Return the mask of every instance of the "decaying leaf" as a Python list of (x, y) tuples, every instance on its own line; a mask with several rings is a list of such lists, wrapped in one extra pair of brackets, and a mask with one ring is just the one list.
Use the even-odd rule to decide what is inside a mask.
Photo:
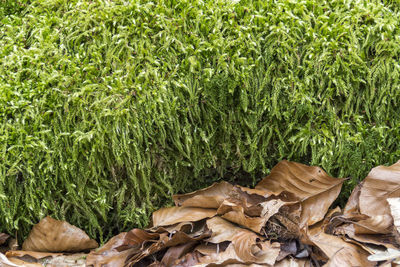
[[(160, 267), (176, 266), (180, 267), (199, 266), (273, 266), (278, 267), (291, 266), (295, 267), (316, 266), (373, 266), (379, 261), (382, 266), (395, 266), (400, 256), (400, 235), (398, 231), (400, 227), (400, 174), (400, 161), (389, 167), (381, 166), (373, 169), (368, 176), (353, 192), (343, 212), (338, 208), (327, 210), (339, 194), (344, 179), (337, 179), (329, 176), (318, 167), (311, 167), (292, 162), (282, 161), (273, 168), (270, 175), (265, 178), (253, 189), (232, 185), (226, 182), (216, 183), (207, 188), (186, 194), (174, 196), (175, 207), (163, 208), (153, 213), (153, 222), (151, 228), (144, 229), (133, 229), (115, 236), (103, 246), (87, 255), (85, 264), (89, 267), (145, 266)], [(0, 266), (41, 266), (45, 263), (49, 266), (63, 266), (63, 260), (67, 255), (60, 253), (43, 253), (38, 251), (73, 251), (71, 247), (73, 241), (73, 250), (87, 250), (98, 246), (82, 231), (64, 222), (54, 220), (48, 217), (35, 226), (22, 248), (37, 252), (17, 251), (10, 251), (0, 259)], [(79, 265), (67, 265), (78, 267), (83, 261), (76, 260)], [(0, 235), (0, 241), (9, 237)]]
[[(389, 198), (395, 198), (400, 197), (400, 160), (398, 162), (388, 167), (386, 166), (380, 166), (373, 168), (364, 181), (359, 198), (359, 207), (360, 213), (373, 217), (380, 215), (390, 215), (390, 209), (386, 199)], [(392, 223), (390, 216), (385, 218), (388, 220), (388, 225)]]
[(307, 267), (312, 266), (311, 264), (311, 260), (309, 259), (297, 259), (292, 257), (288, 257), (278, 262), (273, 266), (276, 267)]
[(196, 241), (191, 241), (193, 242), (188, 242), (177, 246), (171, 247), (167, 250), (162, 259), (161, 264), (165, 266), (174, 266), (176, 261), (177, 261), (183, 256), (192, 250), (197, 243)]
[(387, 201), (389, 203), (390, 209), (391, 214), (393, 219), (395, 228), (396, 228), (397, 234), (400, 234), (400, 198), (388, 198)]
[(231, 191), (233, 187), (232, 185), (224, 181), (219, 183), (215, 183), (209, 187), (191, 193), (179, 195), (174, 195), (173, 198), (176, 206), (196, 207), (203, 208), (212, 208), (217, 209), (221, 205), (225, 198), (227, 198)]
[(59, 267), (85, 267), (85, 259), (87, 254), (80, 253), (72, 254), (55, 253), (45, 252), (21, 251), (10, 251), (6, 253), (6, 257), (12, 262), (17, 265), (26, 267), (33, 266)]
[(205, 240), (208, 242), (214, 243), (216, 244), (221, 243), (227, 241), (232, 241), (234, 236), (238, 234), (239, 232), (244, 231), (248, 231), (248, 230), (238, 227), (224, 219), (220, 217), (214, 217), (206, 221), (208, 229), (210, 229), (211, 233), (211, 237)]
[(366, 178), (354, 189), (345, 208), (342, 216), (338, 216), (335, 220), (342, 221), (343, 225), (337, 226), (334, 233), (345, 235), (359, 242), (385, 246), (387, 248), (395, 248), (397, 243), (399, 243), (399, 236), (393, 225), (393, 218), (390, 213), (390, 209), (387, 198), (395, 198), (400, 196), (400, 160), (397, 163), (388, 167), (384, 166), (380, 166), (373, 168)]
[(84, 231), (64, 221), (55, 220), (50, 217), (46, 217), (34, 226), (28, 237), (23, 244), (22, 248), (27, 251), (50, 252), (78, 252), (92, 249), (98, 247), (97, 242), (89, 237)]
[(374, 266), (374, 263), (367, 260), (369, 254), (359, 246), (346, 242), (339, 237), (332, 235), (326, 234), (323, 229), (323, 225), (320, 223), (310, 228), (307, 234), (307, 238), (311, 241), (313, 245), (317, 246), (329, 259), (327, 266)]
[(376, 253), (372, 255), (368, 256), (368, 260), (376, 262), (380, 261), (393, 260), (399, 258), (400, 258), (400, 250), (396, 249), (391, 249), (390, 247), (387, 251)]
[(331, 177), (319, 167), (308, 166), (298, 163), (286, 161), (281, 161), (272, 169), (270, 175), (257, 184), (256, 189), (264, 189), (270, 191), (277, 196), (284, 192), (288, 192), (295, 196), (302, 204), (302, 212), (300, 220), (300, 227), (313, 225), (323, 219), (330, 206), (340, 193), (341, 187), (344, 180)]
[(216, 213), (216, 209), (193, 208), (191, 207), (170, 207), (168, 208), (163, 208), (158, 210), (153, 213), (153, 227), (173, 225), (178, 223), (192, 221), (198, 221), (207, 218), (213, 217)]

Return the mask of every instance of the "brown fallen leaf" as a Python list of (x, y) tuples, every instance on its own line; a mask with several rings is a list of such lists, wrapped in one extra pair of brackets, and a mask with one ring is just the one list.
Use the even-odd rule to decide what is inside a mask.
[(153, 213), (153, 227), (165, 226), (172, 225), (183, 222), (192, 221), (190, 222), (197, 221), (207, 218), (213, 217), (216, 213), (216, 209), (193, 208), (191, 207), (171, 207), (167, 208), (163, 208), (158, 210)]
[(175, 262), (173, 266), (176, 267), (184, 267), (199, 266), (199, 259), (201, 256), (199, 252), (195, 251), (186, 254)]
[(313, 266), (311, 263), (310, 259), (297, 259), (292, 257), (288, 257), (278, 262), (273, 266), (276, 267), (306, 267)]
[(261, 233), (261, 229), (264, 227), (266, 220), (265, 218), (259, 217), (250, 217), (246, 215), (245, 215), (243, 211), (231, 211), (226, 213), (221, 217), (227, 220), (235, 223), (251, 230), (257, 233)]
[(187, 194), (176, 195), (172, 196), (176, 206), (196, 207), (203, 208), (213, 208), (218, 209), (218, 208), (224, 200), (230, 193), (233, 187), (234, 186), (224, 181), (219, 183), (215, 183), (209, 187)]
[(372, 169), (368, 175), (353, 191), (347, 203), (342, 216), (338, 216), (335, 220), (344, 224), (335, 223), (340, 226), (336, 227), (334, 233), (339, 234), (346, 235), (355, 240), (361, 242), (384, 246), (387, 248), (394, 248), (400, 244), (399, 234), (394, 227), (389, 205), (387, 201), (388, 198), (395, 198), (400, 196), (400, 160), (396, 163), (388, 167), (384, 166), (379, 166)]
[(356, 227), (355, 223), (351, 223), (347, 224), (344, 224), (339, 226), (334, 229), (334, 234), (339, 235), (345, 235), (359, 242), (363, 243), (367, 243), (377, 245), (384, 246), (387, 248), (394, 248), (397, 246), (393, 245), (397, 242), (396, 241), (393, 235), (389, 234), (381, 234), (377, 233), (373, 234), (365, 234), (358, 232), (357, 234), (357, 229), (363, 229), (360, 227)]
[[(360, 213), (373, 217), (380, 215), (390, 215), (390, 209), (386, 199), (400, 197), (400, 160), (398, 162), (388, 167), (386, 166), (380, 166), (373, 168), (364, 181), (359, 198), (359, 207)], [(388, 225), (392, 223), (390, 216), (385, 219), (389, 221)]]
[(247, 215), (252, 217), (256, 217), (261, 215), (263, 208), (261, 204), (268, 199), (257, 194), (250, 194), (242, 190), (243, 187), (234, 186), (229, 195), (221, 204), (216, 212), (221, 215), (232, 210), (241, 210), (243, 212)]
[[(247, 241), (240, 240), (245, 236), (238, 236), (238, 243), (236, 243), (236, 248), (233, 242), (223, 251), (219, 251), (210, 255), (199, 258), (200, 263), (202, 263), (201, 267), (202, 266), (235, 266), (235, 264), (244, 264), (249, 265), (254, 264), (273, 265), (276, 259), (279, 254), (279, 249), (278, 244), (271, 244), (267, 241), (265, 242), (261, 242), (257, 245), (251, 242), (250, 249), (244, 245)], [(239, 253), (242, 257), (244, 256), (246, 258), (242, 258), (236, 253)]]
[(363, 249), (357, 245), (346, 242), (339, 237), (332, 235), (324, 233), (324, 226), (320, 223), (319, 223), (308, 230), (306, 234), (308, 239), (326, 255), (329, 259), (329, 260), (326, 266), (374, 266), (375, 264), (367, 259), (369, 254)]
[(194, 228), (194, 224), (196, 223), (187, 221), (185, 222), (183, 222), (171, 225), (166, 226), (162, 226), (150, 228), (148, 230), (152, 232), (158, 233), (162, 233), (166, 232), (171, 233), (178, 231), (188, 232), (189, 231)]
[(165, 248), (174, 247), (204, 239), (210, 237), (210, 233), (207, 231), (200, 228), (198, 231), (194, 231), (190, 233), (186, 233), (178, 231), (174, 233), (154, 233), (139, 229), (134, 229), (126, 233), (122, 233), (114, 237), (102, 247), (96, 251), (92, 251), (87, 257), (86, 264), (89, 266), (99, 267), (104, 265), (109, 266), (132, 266), (145, 258)]
[(329, 207), (340, 193), (341, 187), (345, 179), (334, 178), (326, 174), (321, 168), (313, 166), (308, 166), (298, 163), (286, 161), (281, 161), (272, 169), (270, 175), (257, 184), (256, 189), (262, 190), (262, 189), (270, 191), (277, 196), (284, 192), (288, 192), (297, 197), (302, 204), (300, 223), (300, 228), (312, 225), (322, 220), (327, 212)]
[(239, 233), (243, 231), (249, 232), (249, 230), (244, 229), (235, 225), (224, 219), (220, 217), (217, 216), (207, 220), (206, 222), (208, 229), (210, 229), (211, 233), (211, 237), (205, 240), (205, 241), (217, 244), (220, 243), (227, 241), (232, 241), (234, 237), (235, 236)]
[[(139, 252), (142, 248), (142, 244), (146, 241), (152, 240), (152, 238), (158, 239), (160, 235), (154, 236), (147, 235), (147, 240), (145, 237), (146, 235), (139, 235), (139, 237), (134, 238), (133, 236), (138, 232), (136, 228), (130, 236), (127, 236), (128, 232), (124, 232), (117, 235), (110, 239), (107, 243), (97, 250), (90, 252), (86, 259), (86, 265), (89, 266), (99, 267), (104, 266), (115, 267), (124, 265), (128, 257), (134, 254)], [(128, 243), (133, 247), (125, 250), (120, 249), (128, 247)], [(135, 244), (133, 240), (137, 240)]]
[(98, 247), (97, 242), (89, 237), (84, 231), (64, 221), (55, 220), (50, 217), (46, 217), (33, 227), (28, 237), (22, 245), (23, 250), (29, 251), (48, 252), (78, 252), (92, 249)]
[(188, 242), (177, 246), (171, 247), (167, 250), (163, 257), (160, 263), (164, 266), (174, 266), (175, 262), (177, 261), (183, 256), (191, 251), (197, 243), (196, 241), (191, 241), (193, 242)]
[(9, 260), (19, 266), (35, 266), (58, 267), (81, 267), (85, 266), (85, 259), (87, 254), (80, 253), (72, 254), (55, 253), (45, 252), (21, 251), (10, 251), (5, 254)]
[(388, 198), (387, 201), (389, 204), (390, 208), (390, 212), (392, 216), (394, 223), (395, 229), (399, 235), (400, 233), (400, 198)]

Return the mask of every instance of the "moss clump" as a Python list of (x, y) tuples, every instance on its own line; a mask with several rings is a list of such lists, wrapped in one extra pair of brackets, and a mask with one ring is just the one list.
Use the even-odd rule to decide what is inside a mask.
[(265, 175), (276, 162), (284, 158), (321, 166), (332, 175), (353, 177), (346, 185), (346, 192), (374, 166), (383, 163), (392, 164), (400, 157), (400, 79), (400, 13), (393, 2), (336, 0), (280, 1), (177, 1), (40, 0), (16, 7), (11, 1), (0, 1), (0, 169), (0, 230), (25, 236), (33, 223), (46, 215), (65, 220), (84, 229), (93, 237), (103, 239), (116, 232), (147, 224), (149, 212), (168, 203), (171, 194), (193, 190), (224, 177), (232, 180), (241, 173), (241, 182), (250, 184)]

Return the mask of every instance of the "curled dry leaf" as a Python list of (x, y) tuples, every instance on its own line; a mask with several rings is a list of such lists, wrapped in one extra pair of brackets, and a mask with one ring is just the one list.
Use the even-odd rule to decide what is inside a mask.
[(330, 206), (340, 193), (341, 187), (345, 179), (340, 179), (334, 178), (326, 174), (321, 168), (313, 166), (308, 166), (298, 163), (286, 161), (281, 161), (272, 169), (270, 175), (257, 184), (256, 189), (262, 190), (262, 189), (270, 191), (277, 196), (284, 192), (288, 192), (297, 197), (301, 203), (302, 207), (300, 222), (300, 227), (313, 225), (323, 219)]
[(376, 253), (372, 255), (368, 256), (368, 260), (377, 262), (380, 261), (393, 260), (399, 258), (400, 258), (400, 250), (388, 248), (387, 251)]
[[(134, 229), (129, 232), (124, 232), (112, 238), (103, 246), (96, 251), (92, 251), (87, 257), (86, 261), (86, 265), (89, 266), (99, 267), (104, 265), (109, 266), (122, 266), (126, 263), (127, 258), (135, 254), (142, 253), (142, 249), (144, 251), (146, 242), (154, 243), (159, 239), (160, 235), (156, 233), (149, 233), (143, 230), (139, 229)], [(153, 247), (154, 251), (156, 249)]]
[(393, 219), (390, 213), (390, 209), (387, 198), (395, 198), (400, 196), (400, 160), (397, 163), (388, 167), (384, 166), (380, 166), (373, 168), (366, 178), (354, 189), (347, 203), (342, 216), (338, 216), (337, 220), (341, 220), (345, 223), (334, 230), (336, 234), (344, 234), (358, 241), (377, 245), (381, 245), (390, 248), (395, 248), (395, 243), (399, 244), (399, 237), (398, 233), (393, 226)]
[(165, 226), (172, 225), (183, 222), (192, 221), (190, 222), (197, 221), (207, 218), (213, 217), (216, 213), (216, 209), (193, 208), (191, 207), (171, 207), (167, 208), (163, 208), (158, 210), (153, 213), (153, 227)]
[[(359, 198), (359, 207), (360, 213), (373, 217), (380, 215), (390, 215), (390, 209), (386, 199), (400, 197), (400, 160), (398, 162), (388, 167), (386, 166), (380, 166), (373, 168), (364, 181)], [(390, 216), (385, 219), (389, 221), (386, 225), (390, 225), (392, 222)]]
[(246, 215), (245, 215), (243, 211), (231, 211), (221, 216), (223, 218), (247, 228), (257, 233), (260, 233), (263, 226), (265, 225), (266, 219), (261, 217), (250, 217)]
[(78, 252), (92, 249), (98, 247), (97, 242), (89, 237), (84, 231), (64, 221), (55, 220), (50, 217), (46, 217), (33, 227), (28, 237), (23, 244), (22, 250), (44, 252)]
[(346, 242), (339, 237), (325, 233), (323, 229), (324, 227), (319, 223), (307, 231), (307, 238), (326, 255), (329, 259), (327, 266), (374, 266), (375, 264), (367, 260), (369, 254), (363, 249), (357, 245)]
[(191, 241), (193, 242), (188, 242), (177, 246), (171, 247), (167, 250), (163, 257), (160, 263), (164, 266), (174, 266), (175, 264), (181, 257), (190, 252), (197, 243), (196, 241)]
[(2, 253), (0, 253), (0, 266), (9, 267), (17, 267), (20, 266), (12, 262)]
[(278, 262), (273, 266), (276, 267), (307, 267), (312, 266), (311, 263), (310, 259), (298, 259), (290, 257), (288, 257)]
[(220, 217), (214, 217), (212, 218), (207, 220), (206, 225), (207, 223), (208, 230), (209, 228), (212, 233), (211, 232), (211, 237), (205, 240), (205, 241), (217, 244), (220, 243), (227, 241), (232, 241), (235, 236), (239, 233), (244, 231), (245, 232), (251, 233), (251, 232), (247, 230), (237, 226)]
[(395, 228), (397, 232), (397, 234), (400, 234), (400, 198), (388, 198), (387, 201), (389, 204), (391, 213), (394, 223)]
[(19, 266), (29, 267), (30, 266), (35, 266), (58, 267), (85, 267), (85, 262), (86, 254), (80, 253), (72, 254), (54, 253), (44, 252), (22, 251), (10, 251), (5, 254), (9, 260)]
[(224, 181), (219, 183), (215, 183), (209, 187), (187, 194), (176, 195), (172, 196), (176, 206), (196, 207), (203, 208), (213, 208), (218, 209), (218, 208), (224, 200), (230, 193), (233, 187), (234, 186)]

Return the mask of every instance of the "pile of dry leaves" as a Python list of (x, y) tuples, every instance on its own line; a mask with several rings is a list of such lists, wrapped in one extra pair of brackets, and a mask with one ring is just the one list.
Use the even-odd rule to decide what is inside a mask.
[(299, 266), (400, 266), (400, 161), (390, 167), (382, 166), (374, 168), (364, 180), (354, 189), (343, 211), (339, 208), (329, 209), (339, 194), (344, 180), (331, 177), (318, 167), (312, 167), (292, 162), (282, 161), (273, 168), (270, 175), (265, 178), (253, 189), (232, 185), (226, 182), (216, 183), (207, 188), (187, 194), (173, 196), (176, 206), (161, 209), (153, 213), (152, 226), (146, 229), (134, 229), (128, 232), (120, 233), (98, 249), (96, 241), (92, 240), (81, 230), (65, 222), (52, 219), (48, 216), (35, 226), (20, 250), (15, 250), (15, 242), (5, 234), (0, 234), (0, 244), (8, 245), (8, 251), (0, 255), (0, 266), (91, 266), (95, 267), (118, 266)]

